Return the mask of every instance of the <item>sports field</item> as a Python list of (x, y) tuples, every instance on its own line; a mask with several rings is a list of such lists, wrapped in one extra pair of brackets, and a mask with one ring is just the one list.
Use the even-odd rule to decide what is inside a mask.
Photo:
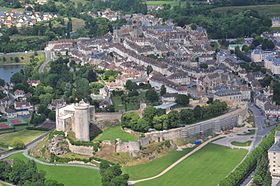
[(213, 144), (209, 144), (185, 160), (172, 169), (164, 175), (156, 179), (136, 184), (136, 186), (151, 186), (155, 185), (156, 186), (160, 185), (169, 186), (179, 185), (190, 186), (200, 186), (204, 185), (211, 186), (216, 186), (219, 182), (222, 179), (232, 170), (236, 167), (236, 166), (243, 158), (246, 155), (247, 151), (242, 149), (233, 149), (226, 147), (218, 145)]
[(6, 145), (11, 145), (13, 138), (17, 137), (21, 139), (24, 143), (25, 144), (27, 144), (31, 142), (32, 141), (45, 133), (44, 131), (32, 130), (24, 130), (19, 132), (6, 134), (0, 135), (0, 142)]
[[(100, 175), (98, 170), (76, 167), (63, 167), (53, 166), (43, 165), (36, 163), (39, 170), (42, 170), (46, 172), (46, 176), (48, 179), (52, 179), (64, 184), (66, 186), (71, 186), (75, 185), (80, 186), (90, 186), (88, 185), (97, 186), (101, 186), (101, 180)], [(18, 153), (8, 158), (8, 159), (12, 159), (17, 158), (25, 161), (29, 160), (20, 153)]]
[(106, 129), (93, 140), (99, 140), (101, 141), (106, 140), (110, 140), (112, 141), (117, 139), (118, 138), (122, 140), (123, 141), (134, 141), (138, 140), (138, 137), (128, 133), (122, 130), (120, 125), (115, 126), (109, 127)]

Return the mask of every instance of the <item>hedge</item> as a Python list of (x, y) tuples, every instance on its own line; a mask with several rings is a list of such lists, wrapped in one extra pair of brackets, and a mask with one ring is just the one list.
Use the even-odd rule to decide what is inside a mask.
[(272, 130), (270, 134), (262, 139), (261, 143), (254, 149), (242, 163), (225, 178), (224, 179), (220, 181), (219, 185), (222, 186), (232, 186), (239, 185), (256, 166), (257, 164), (257, 160), (260, 159), (263, 153), (267, 153), (267, 152), (269, 149), (274, 143), (274, 139), (275, 131), (280, 131), (280, 125), (275, 128), (277, 129)]
[(95, 157), (91, 157), (87, 159), (73, 158), (63, 158), (56, 155), (52, 153), (51, 154), (51, 160), (49, 161), (54, 162), (56, 162), (67, 163), (71, 161), (81, 161), (87, 163), (93, 161), (91, 160), (95, 160), (101, 162), (101, 161), (109, 163), (110, 165), (114, 165), (116, 163), (110, 162), (110, 161)]

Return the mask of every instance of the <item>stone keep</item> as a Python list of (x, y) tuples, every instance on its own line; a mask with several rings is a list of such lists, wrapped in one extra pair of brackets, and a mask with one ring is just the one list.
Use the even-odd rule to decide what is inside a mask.
[(66, 133), (69, 132), (74, 132), (75, 136), (78, 141), (90, 141), (90, 125), (93, 124), (95, 116), (95, 111), (94, 106), (92, 106), (86, 103), (83, 100), (78, 103), (73, 104), (65, 106), (66, 107), (58, 108), (56, 110), (56, 130), (58, 131), (62, 131)]

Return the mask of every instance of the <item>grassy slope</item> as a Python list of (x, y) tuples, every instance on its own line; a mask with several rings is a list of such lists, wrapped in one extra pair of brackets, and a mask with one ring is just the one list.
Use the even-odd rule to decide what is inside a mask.
[(120, 125), (115, 126), (111, 127), (110, 127), (104, 130), (103, 133), (102, 133), (95, 138), (94, 140), (114, 140), (118, 138), (119, 138), (124, 141), (134, 141), (138, 140), (138, 137), (135, 136), (126, 132), (121, 129)]
[(258, 11), (259, 13), (267, 15), (271, 17), (280, 16), (280, 4), (276, 4), (274, 5), (261, 5), (243, 6), (238, 6), (222, 7), (213, 9), (212, 11), (215, 11), (221, 13), (226, 12), (230, 10), (230, 11), (239, 12), (248, 9), (250, 9)]
[[(86, 168), (74, 167), (64, 167), (50, 166), (42, 165), (37, 163), (38, 169), (41, 170), (46, 171), (46, 178), (56, 180), (60, 183), (62, 183), (66, 186), (74, 186), (72, 185), (87, 186), (92, 185), (97, 186), (101, 186), (101, 179), (99, 173), (99, 171), (91, 169)], [(27, 158), (26, 158), (20, 153), (17, 154), (12, 156), (7, 159), (12, 159), (16, 158), (21, 159), (27, 162)]]
[(8, 145), (11, 145), (13, 138), (18, 137), (26, 144), (30, 142), (40, 136), (46, 132), (34, 130), (24, 130), (26, 131), (22, 131), (14, 133), (0, 135), (0, 141)]
[(145, 178), (157, 175), (177, 160), (186, 154), (193, 150), (193, 148), (189, 148), (182, 151), (172, 151), (170, 152), (166, 155), (160, 158), (159, 158), (147, 163), (134, 166), (125, 167), (123, 168), (124, 172), (128, 173), (130, 177), (130, 180), (133, 180)]
[(202, 185), (213, 186), (217, 185), (222, 178), (223, 178), (240, 162), (247, 152), (246, 150), (238, 149), (232, 149), (225, 147), (213, 144), (209, 144), (185, 160), (178, 165), (167, 173), (159, 178), (137, 184), (136, 185), (150, 186), (154, 185), (171, 186), (177, 185), (192, 186), (200, 186)]

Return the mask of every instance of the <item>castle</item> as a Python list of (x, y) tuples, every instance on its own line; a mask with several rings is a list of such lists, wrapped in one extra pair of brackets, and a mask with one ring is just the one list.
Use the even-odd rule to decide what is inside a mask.
[(90, 128), (93, 123), (95, 119), (95, 110), (94, 106), (92, 106), (86, 103), (83, 100), (78, 103), (73, 104), (65, 106), (66, 107), (57, 108), (56, 111), (56, 130), (58, 131), (62, 131), (66, 133), (70, 132), (74, 132), (75, 136), (78, 141), (90, 141)]

